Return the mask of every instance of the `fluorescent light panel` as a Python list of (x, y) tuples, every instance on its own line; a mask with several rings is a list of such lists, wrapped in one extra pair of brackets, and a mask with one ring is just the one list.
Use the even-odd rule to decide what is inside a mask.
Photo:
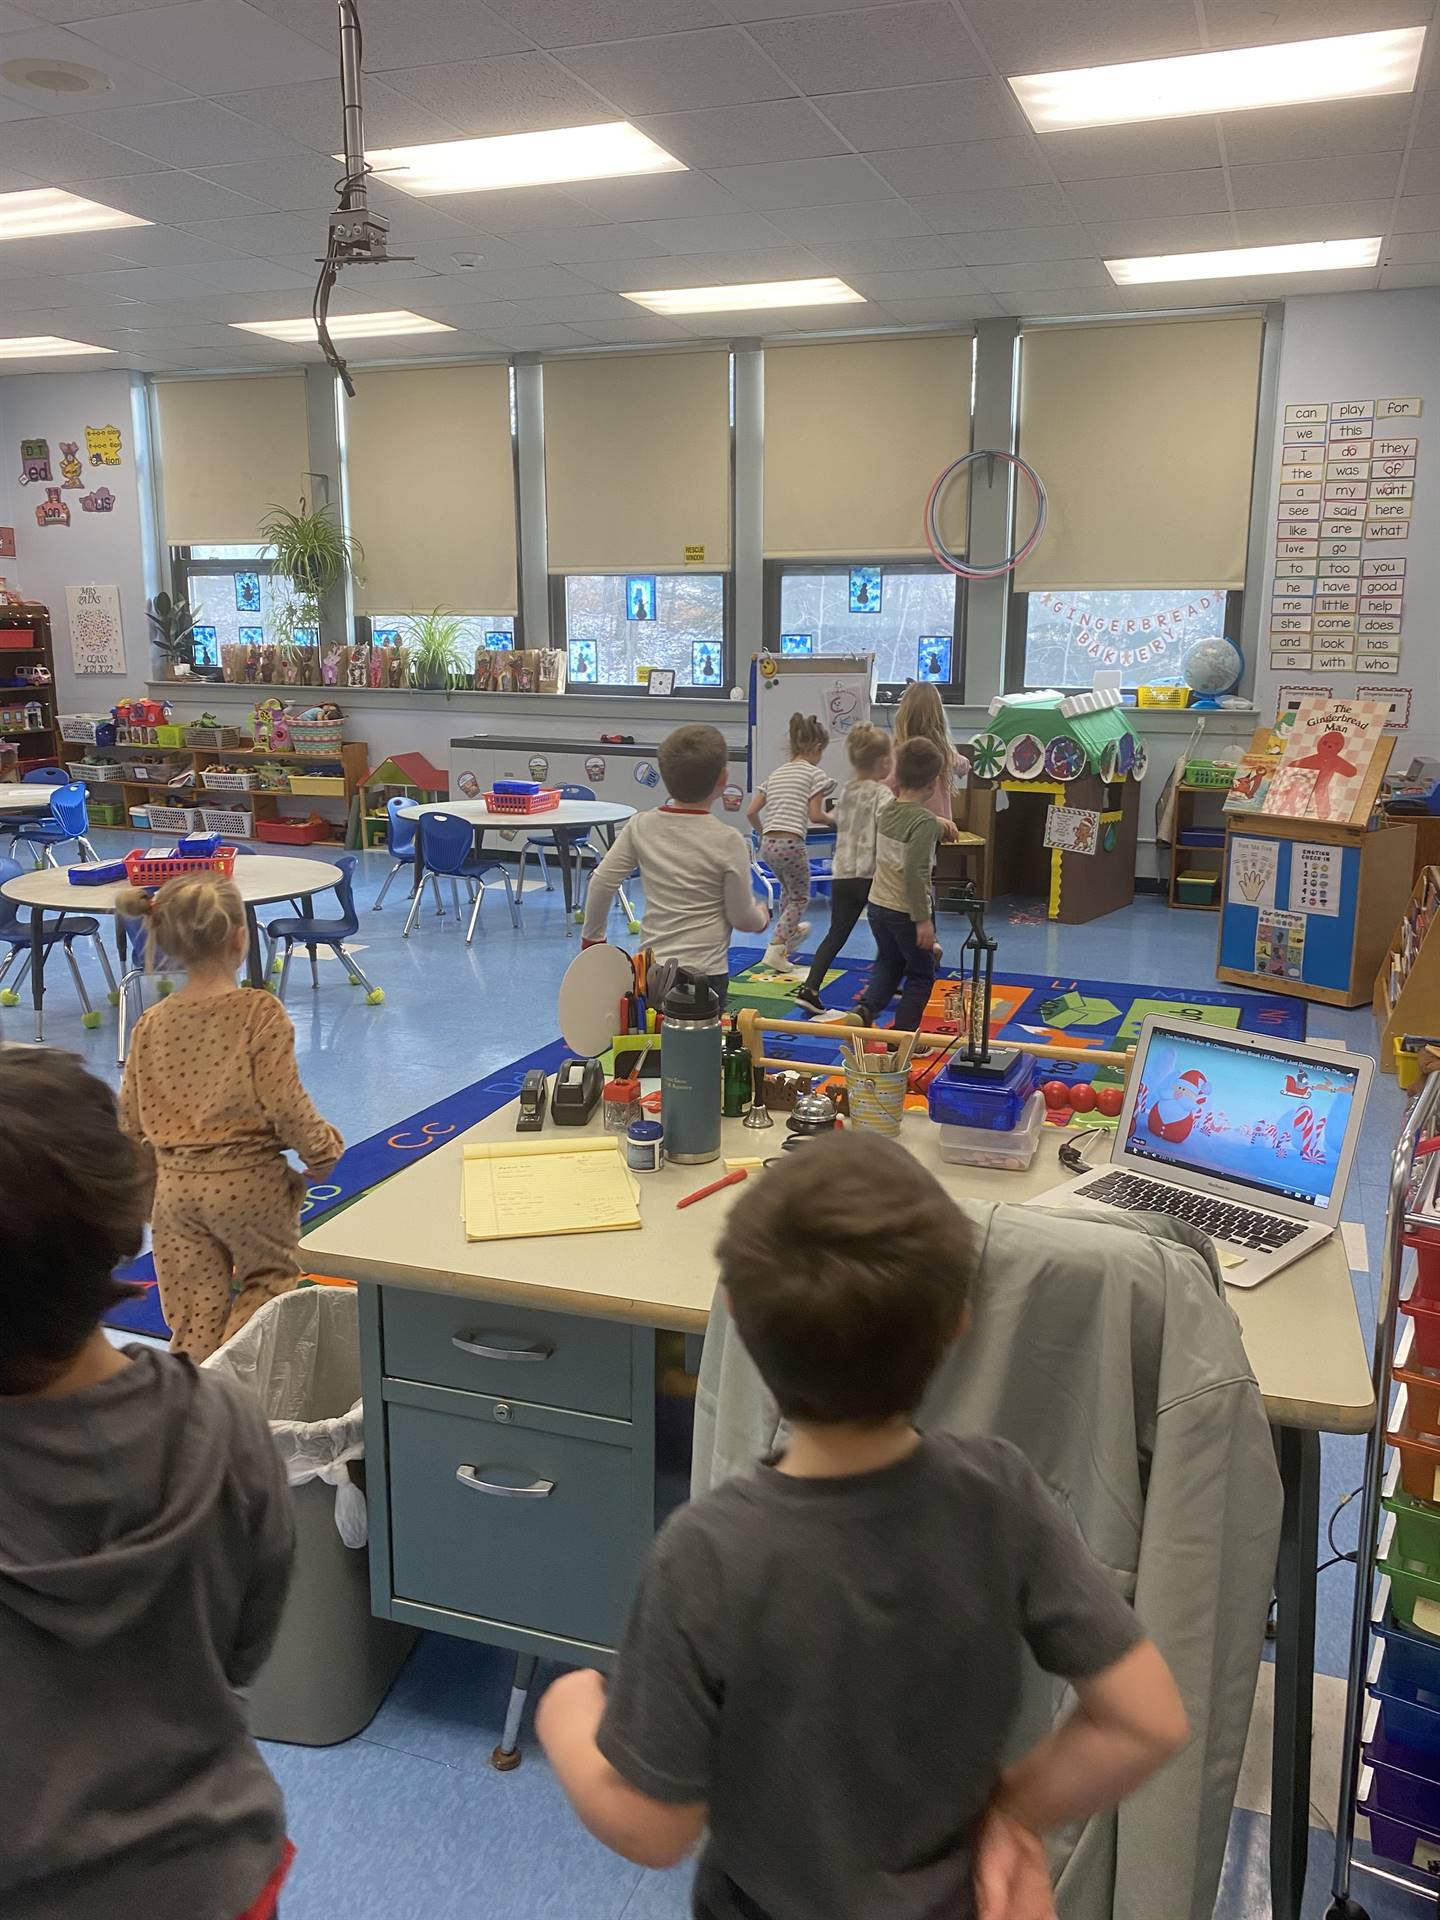
[(1264, 276), (1375, 267), (1382, 239), (1377, 237), (1285, 244), (1168, 255), (1106, 260), (1105, 265), (1113, 280), (1120, 285)]
[(831, 277), (774, 282), (682, 288), (627, 293), (625, 297), (660, 315), (671, 315), (862, 303), (865, 298), (839, 279)]
[(1422, 26), (1016, 77), (1009, 83), (1037, 132), (1112, 125), (1310, 102), (1405, 93), (1414, 89), (1426, 29)]
[(56, 188), (41, 188), (0, 194), (0, 241), (36, 237), (74, 234), (110, 229), (149, 226), (152, 222)]
[[(333, 315), (328, 319), (328, 329), (334, 341), (383, 337), (393, 337), (457, 331), (454, 327), (405, 310)], [(234, 329), (247, 331), (290, 344), (310, 345), (319, 343), (314, 320), (306, 316), (290, 320), (230, 324)]]
[(116, 349), (91, 345), (54, 336), (43, 335), (22, 337), (0, 337), (0, 360), (61, 357), (115, 353)]
[(686, 166), (626, 121), (573, 128), (367, 151), (366, 158), (372, 169), (388, 183), (416, 195), (475, 192), (687, 170)]

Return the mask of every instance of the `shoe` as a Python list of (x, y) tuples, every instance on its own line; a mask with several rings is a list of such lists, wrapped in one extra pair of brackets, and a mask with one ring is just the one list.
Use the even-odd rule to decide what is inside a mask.
[(802, 985), (796, 992), (794, 998), (797, 1004), (818, 1016), (827, 1011), (823, 1005), (818, 991)]
[(793, 976), (796, 972), (785, 949), (780, 945), (773, 943), (766, 948), (764, 956), (764, 965), (775, 972)]
[(857, 1007), (836, 1016), (836, 1024), (859, 1027), (870, 1027), (873, 1023), (872, 1018), (864, 1008)]
[(811, 931), (811, 923), (803, 920), (797, 924), (791, 950), (797, 947), (807, 938)]

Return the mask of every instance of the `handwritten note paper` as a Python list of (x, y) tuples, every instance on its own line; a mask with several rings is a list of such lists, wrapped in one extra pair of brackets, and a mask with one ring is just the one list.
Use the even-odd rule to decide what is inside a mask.
[(635, 1229), (641, 1225), (637, 1187), (613, 1137), (594, 1140), (492, 1141), (465, 1146), (462, 1162), (462, 1204), (467, 1240), (477, 1241)]

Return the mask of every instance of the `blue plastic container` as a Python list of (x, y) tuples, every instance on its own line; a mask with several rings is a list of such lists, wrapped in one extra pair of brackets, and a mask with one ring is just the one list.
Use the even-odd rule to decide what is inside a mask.
[(1363, 1727), (1362, 1756), (1373, 1774), (1372, 1798), (1381, 1812), (1431, 1831), (1440, 1831), (1440, 1753), (1428, 1752), (1399, 1743), (1389, 1735), (1380, 1721), (1380, 1703), (1372, 1700), (1367, 1707)]
[(542, 788), (539, 782), (500, 778), (492, 781), (491, 791), (501, 794), (532, 796), (541, 792)]
[(967, 1077), (965, 1062), (952, 1062), (928, 1087), (928, 1108), (930, 1119), (940, 1124), (1001, 1132), (1012, 1131), (1023, 1117), (1036, 1080), (1036, 1062), (1032, 1055), (1018, 1055), (1004, 1078), (991, 1080)]
[(1373, 1772), (1362, 1767), (1358, 1808), (1369, 1822), (1371, 1851), (1377, 1856), (1408, 1868), (1416, 1868), (1433, 1875), (1440, 1871), (1440, 1832), (1423, 1824), (1398, 1818), (1386, 1812), (1377, 1800)]
[(1379, 1705), (1379, 1722), (1388, 1741), (1440, 1763), (1440, 1648), (1418, 1640), (1397, 1628), (1380, 1629), (1372, 1653), (1367, 1679), (1368, 1693)]

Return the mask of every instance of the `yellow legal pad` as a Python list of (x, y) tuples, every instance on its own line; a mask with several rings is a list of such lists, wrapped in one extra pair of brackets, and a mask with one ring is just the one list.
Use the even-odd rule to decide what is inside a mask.
[(467, 1241), (478, 1241), (621, 1230), (641, 1227), (637, 1185), (612, 1136), (599, 1139), (516, 1141), (505, 1140), (466, 1145), (462, 1154), (462, 1205)]

